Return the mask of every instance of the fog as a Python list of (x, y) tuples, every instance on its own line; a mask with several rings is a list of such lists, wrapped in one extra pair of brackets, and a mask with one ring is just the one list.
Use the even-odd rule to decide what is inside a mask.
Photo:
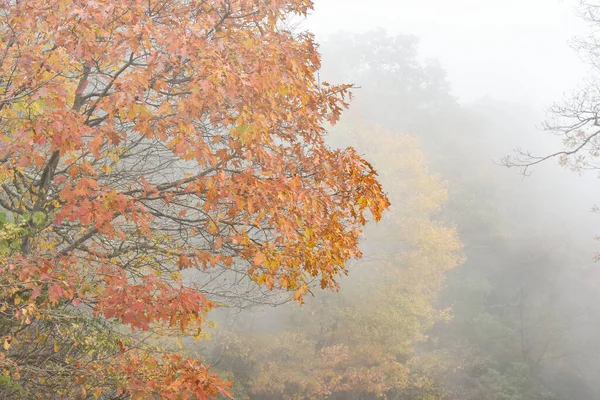
[[(600, 249), (600, 216), (592, 211), (600, 196), (597, 168), (571, 168), (560, 166), (557, 157), (526, 168), (519, 167), (519, 154), (547, 155), (565, 148), (561, 138), (541, 128), (552, 115), (551, 105), (569, 100), (593, 70), (585, 55), (574, 50), (573, 43), (593, 30), (579, 15), (579, 2), (537, 0), (492, 2), (470, 1), (329, 1), (316, 1), (314, 12), (297, 26), (315, 32), (324, 61), (319, 77), (333, 83), (348, 82), (357, 86), (350, 110), (330, 132), (329, 143), (337, 147), (353, 146), (378, 169), (392, 202), (391, 217), (378, 224), (370, 224), (362, 239), (363, 259), (350, 264), (348, 277), (341, 280), (341, 293), (329, 294), (315, 287), (306, 304), (224, 311), (215, 318), (225, 333), (215, 332), (215, 345), (203, 349), (239, 383), (236, 393), (243, 398), (408, 399), (522, 399), (600, 400), (598, 380), (600, 345), (600, 274), (593, 258)], [(453, 240), (462, 242), (460, 251)]]
[(569, 47), (569, 43), (574, 37), (585, 33), (588, 29), (585, 23), (576, 15), (575, 9), (579, 0), (530, 0), (488, 1), (462, 0), (450, 2), (440, 0), (416, 1), (406, 0), (373, 0), (367, 5), (356, 0), (315, 1), (315, 9), (303, 25), (322, 39), (337, 31), (361, 32), (381, 28), (393, 34), (399, 33), (414, 35), (420, 39), (419, 54), (421, 58), (434, 58), (442, 64), (452, 85), (452, 90), (461, 102), (470, 102), (487, 95), (496, 99), (530, 104), (537, 108), (546, 106), (576, 85), (585, 75), (587, 69), (575, 52)]
[[(512, 131), (496, 132), (499, 137), (487, 146), (489, 160), (482, 163), (498, 161), (517, 147), (532, 149), (542, 154), (561, 148), (560, 140), (550, 137), (540, 128), (550, 106), (569, 97), (571, 92), (581, 86), (592, 69), (584, 57), (572, 48), (576, 38), (588, 36), (594, 28), (580, 18), (581, 9), (579, 0), (520, 0), (484, 2), (469, 0), (450, 2), (439, 0), (416, 2), (408, 0), (396, 1), (375, 0), (366, 7), (359, 1), (333, 1), (315, 2), (315, 9), (302, 26), (315, 33), (318, 41), (323, 41), (338, 31), (359, 33), (381, 29), (392, 35), (397, 34), (412, 36), (419, 41), (417, 59), (423, 62), (430, 60), (437, 62), (445, 72), (450, 92), (460, 104), (469, 106), (480, 101), (488, 100), (506, 103), (507, 108), (527, 108), (532, 117), (510, 127)], [(593, 230), (593, 223), (587, 228), (586, 222), (595, 218), (588, 213), (599, 193), (594, 172), (575, 176), (551, 163), (536, 168), (537, 183), (540, 187), (539, 198), (551, 198), (556, 201), (537, 202), (537, 210), (544, 209), (558, 220), (572, 219), (568, 226)], [(495, 171), (500, 175), (515, 175), (513, 171)], [(513, 185), (530, 185), (532, 181), (524, 180)], [(325, 57), (324, 64), (336, 62)], [(345, 76), (348, 81), (354, 83), (351, 76)], [(480, 164), (465, 167), (479, 168)]]

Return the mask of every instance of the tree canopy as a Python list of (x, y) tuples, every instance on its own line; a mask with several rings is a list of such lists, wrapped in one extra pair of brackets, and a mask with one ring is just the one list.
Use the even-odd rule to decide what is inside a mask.
[[(335, 289), (349, 259), (359, 257), (358, 236), (370, 213), (377, 221), (389, 204), (372, 166), (351, 148), (333, 150), (324, 142), (324, 122), (336, 122), (348, 99), (350, 86), (321, 83), (314, 77), (321, 61), (311, 34), (287, 30), (283, 21), (292, 15), (305, 15), (313, 5), (306, 0), (248, 1), (222, 0), (217, 1), (14, 1), (0, 2), (0, 185), (1, 228), (0, 255), (0, 364), (11, 389), (31, 398), (46, 398), (48, 391), (65, 396), (191, 398), (210, 398), (227, 393), (227, 386), (201, 362), (149, 346), (146, 333), (200, 334), (207, 311), (239, 295), (238, 286), (246, 285), (291, 291), (300, 302), (314, 279), (324, 288)], [(231, 274), (242, 277), (227, 286), (214, 287), (215, 276)], [(201, 277), (189, 275), (189, 269), (199, 271)]]

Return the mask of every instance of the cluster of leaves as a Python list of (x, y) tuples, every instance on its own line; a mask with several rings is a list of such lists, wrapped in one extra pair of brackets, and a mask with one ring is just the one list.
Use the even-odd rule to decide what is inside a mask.
[[(282, 21), (293, 15), (305, 15), (313, 4), (307, 0), (237, 1), (129, 0), (27, 1), (2, 0), (0, 6), (0, 206), (12, 222), (2, 221), (2, 250), (0, 264), (0, 361), (8, 390), (23, 389), (27, 397), (38, 398), (57, 392), (60, 396), (158, 398), (209, 398), (228, 394), (228, 385), (210, 372), (206, 364), (149, 346), (153, 334), (201, 335), (206, 314), (217, 305), (256, 300), (256, 288), (291, 292), (300, 303), (314, 280), (323, 288), (337, 289), (337, 276), (346, 273), (346, 261), (361, 255), (357, 240), (370, 214), (377, 221), (389, 204), (372, 166), (352, 149), (333, 149), (325, 143), (324, 123), (337, 121), (349, 95), (349, 85), (333, 86), (315, 79), (321, 61), (311, 34), (288, 31)], [(78, 336), (105, 338), (99, 342), (85, 344)], [(122, 326), (134, 331), (125, 337)]]

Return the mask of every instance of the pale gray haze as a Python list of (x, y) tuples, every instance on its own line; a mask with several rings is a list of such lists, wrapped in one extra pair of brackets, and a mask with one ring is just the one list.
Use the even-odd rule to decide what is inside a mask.
[(587, 68), (568, 44), (573, 37), (585, 33), (588, 27), (575, 13), (576, 0), (459, 0), (455, 1), (437, 0), (372, 0), (367, 2), (358, 0), (315, 0), (315, 10), (306, 23), (306, 27), (314, 32), (319, 40), (339, 30), (361, 32), (384, 27), (388, 32), (415, 35), (420, 39), (420, 52), (423, 56), (438, 59), (447, 73), (455, 95), (465, 103), (489, 95), (499, 100), (517, 101), (543, 107), (560, 98), (562, 93), (574, 87), (584, 75)]
[[(486, 97), (528, 108), (532, 113), (529, 123), (518, 126), (518, 131), (505, 132), (500, 144), (490, 145), (489, 156), (485, 162), (491, 163), (520, 145), (540, 152), (560, 149), (560, 141), (539, 130), (546, 109), (566, 96), (580, 85), (589, 74), (590, 67), (572, 47), (573, 40), (591, 33), (590, 25), (579, 17), (579, 0), (422, 0), (372, 0), (367, 2), (356, 0), (315, 0), (315, 10), (304, 23), (303, 27), (313, 32), (320, 43), (339, 31), (360, 33), (383, 29), (391, 35), (409, 35), (418, 38), (418, 57), (423, 61), (436, 60), (446, 73), (451, 92), (461, 104), (467, 105)], [(534, 169), (541, 195), (558, 200), (553, 202), (535, 202), (537, 208), (580, 233), (582, 241), (600, 233), (595, 226), (598, 217), (589, 213), (591, 205), (596, 204), (598, 197), (596, 174), (575, 175), (551, 162)], [(520, 182), (516, 170), (504, 170), (496, 173), (513, 177), (515, 187), (531, 185), (528, 179)], [(589, 222), (590, 228), (582, 229)], [(471, 168), (482, 168), (477, 164)]]

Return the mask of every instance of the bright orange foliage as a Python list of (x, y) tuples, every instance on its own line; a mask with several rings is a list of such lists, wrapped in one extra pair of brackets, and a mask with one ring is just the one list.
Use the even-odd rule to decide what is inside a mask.
[[(361, 256), (356, 243), (368, 209), (377, 221), (388, 204), (371, 166), (351, 149), (333, 150), (324, 144), (324, 121), (336, 122), (347, 101), (349, 86), (318, 84), (314, 74), (320, 62), (312, 36), (285, 30), (282, 21), (292, 14), (304, 15), (312, 6), (311, 0), (128, 0), (120, 1), (98, 0), (0, 0), (0, 206), (14, 223), (4, 227), (0, 269), (0, 312), (12, 321), (0, 334), (4, 346), (0, 362), (15, 381), (25, 366), (14, 350), (40, 338), (36, 322), (57, 319), (57, 310), (89, 310), (94, 315), (144, 332), (157, 326), (176, 327), (183, 332), (197, 332), (205, 315), (215, 304), (206, 291), (182, 279), (178, 270), (243, 267), (252, 280), (267, 287), (293, 291), (300, 302), (312, 279), (320, 279), (322, 288), (337, 288), (336, 279), (349, 258)], [(153, 394), (163, 398), (208, 398), (224, 391), (226, 386), (197, 362), (168, 355), (152, 358), (120, 343), (120, 355), (108, 360), (89, 359), (77, 373), (82, 383), (95, 374), (120, 373), (119, 389), (144, 399)], [(95, 396), (102, 394), (102, 385), (95, 385)]]

